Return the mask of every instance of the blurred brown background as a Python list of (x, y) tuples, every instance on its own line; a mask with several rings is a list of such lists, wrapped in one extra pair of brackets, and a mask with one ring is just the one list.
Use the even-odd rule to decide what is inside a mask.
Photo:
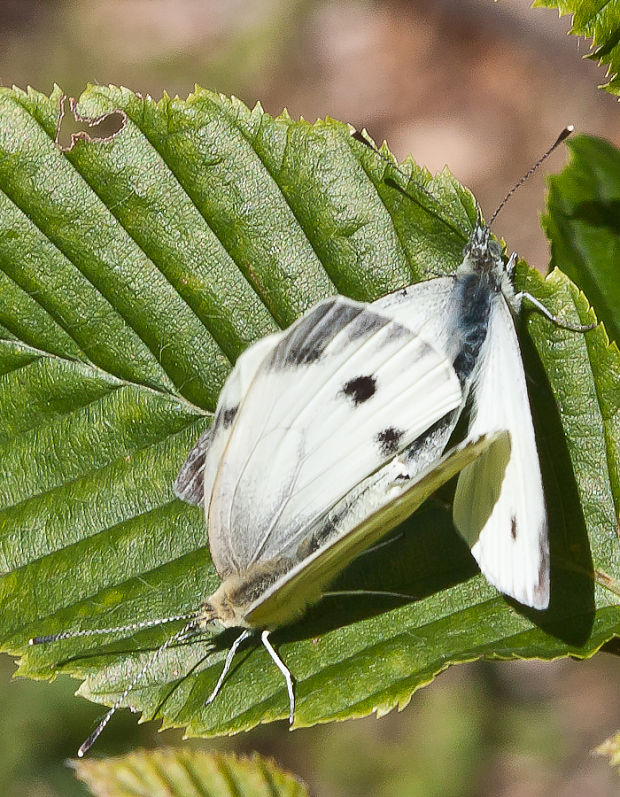
[[(526, 0), (394, 0), (385, 3), (365, 0), (158, 0), (2, 0), (0, 23), (0, 82), (49, 92), (55, 81), (70, 95), (78, 96), (86, 82), (121, 84), (159, 98), (164, 91), (186, 97), (196, 83), (229, 94), (234, 93), (251, 106), (259, 99), (267, 111), (277, 115), (285, 106), (293, 116), (311, 120), (328, 115), (368, 129), (377, 142), (385, 138), (399, 159), (409, 154), (435, 172), (447, 163), (458, 179), (472, 189), (489, 216), (509, 188), (546, 148), (566, 124), (573, 123), (577, 131), (600, 135), (620, 145), (620, 116), (616, 98), (595, 87), (605, 82), (605, 70), (583, 57), (590, 51), (588, 42), (567, 36), (571, 20), (547, 9), (530, 9)], [(548, 259), (546, 245), (537, 225), (537, 212), (544, 207), (544, 177), (542, 171), (516, 196), (503, 213), (497, 229), (521, 255), (544, 270)], [(560, 151), (546, 168), (559, 171), (565, 156)]]
[[(391, 2), (303, 0), (2, 0), (0, 11), (0, 82), (49, 92), (56, 81), (69, 95), (78, 96), (87, 82), (122, 84), (157, 98), (165, 91), (185, 97), (196, 84), (237, 96), (252, 106), (258, 99), (272, 115), (287, 107), (292, 116), (311, 120), (328, 115), (367, 129), (378, 142), (385, 138), (399, 159), (409, 154), (435, 172), (447, 163), (459, 180), (471, 188), (488, 214), (567, 123), (620, 144), (620, 112), (615, 98), (596, 88), (605, 81), (604, 70), (584, 58), (590, 44), (566, 35), (571, 23), (551, 10), (529, 9), (527, 0), (395, 0)], [(288, 733), (280, 724), (210, 747), (266, 751), (307, 780), (313, 793), (322, 797), (461, 795), (528, 797), (544, 795), (605, 797), (618, 794), (620, 782), (605, 760), (591, 755), (590, 750), (620, 726), (620, 680), (617, 659), (603, 654), (588, 662), (474, 664), (453, 668), (415, 696), (403, 713)], [(75, 684), (62, 680), (50, 685), (8, 681), (13, 667), (5, 656), (0, 663), (0, 788), (9, 797), (85, 794), (62, 765), (88, 733), (102, 710), (70, 695)], [(544, 168), (511, 202), (496, 224), (496, 232), (533, 265), (545, 270), (549, 253), (537, 219), (544, 204)], [(139, 729), (128, 712), (115, 719), (98, 744), (98, 754), (123, 751), (138, 744), (174, 744), (180, 735), (168, 732), (156, 737), (153, 724)], [(567, 156), (560, 150), (549, 163), (548, 172), (559, 171)]]

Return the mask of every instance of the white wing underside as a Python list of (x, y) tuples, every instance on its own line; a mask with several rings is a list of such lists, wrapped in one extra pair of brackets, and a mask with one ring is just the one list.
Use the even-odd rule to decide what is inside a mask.
[[(340, 347), (335, 336), (330, 366), (323, 358), (302, 368), (266, 374), (266, 361), (290, 330), (261, 339), (240, 357), (220, 397), (214, 432), (209, 439), (205, 467), (205, 507), (208, 511), (215, 478), (223, 484), (209, 523), (210, 545), (218, 573), (229, 573), (275, 556), (294, 555), (307, 530), (315, 525), (331, 506), (386, 462), (378, 462), (368, 433), (399, 423), (411, 432), (400, 449), (451, 410), (453, 419), (425, 454), (439, 458), (465, 400), (455, 381), (454, 372), (444, 367), (454, 356), (455, 334), (446, 319), (455, 319), (453, 276), (426, 281), (388, 295), (366, 307), (407, 328), (414, 335), (403, 350), (391, 352), (393, 363), (383, 370), (390, 400), (367, 405), (365, 413), (337, 402), (344, 382), (358, 372), (360, 364), (384, 362), (387, 350), (379, 354), (381, 336), (371, 335), (352, 349), (342, 325)], [(510, 310), (501, 295), (492, 304), (487, 337), (482, 349), (471, 394), (473, 404), (468, 439), (508, 428), (513, 449), (508, 463), (496, 459), (503, 449), (496, 446), (462, 471), (455, 496), (454, 520), (487, 579), (501, 591), (534, 608), (546, 608), (549, 598), (548, 536), (541, 475), (521, 358)], [(217, 420), (225, 408), (243, 405), (244, 426), (225, 429)], [(432, 371), (436, 378), (429, 393), (422, 385)], [(360, 305), (339, 297), (335, 309)], [(446, 404), (429, 413), (431, 406), (440, 395)], [(403, 467), (399, 457), (392, 466), (395, 476)], [(407, 396), (398, 409), (393, 401), (403, 394)], [(366, 359), (375, 345), (375, 361)], [(407, 407), (420, 408), (420, 413), (407, 413)], [(422, 342), (433, 341), (430, 350)], [(324, 401), (331, 388), (330, 403)]]
[(503, 461), (509, 460), (510, 438), (506, 431), (475, 440), (465, 441), (434, 461), (432, 465), (421, 469), (410, 479), (401, 479), (404, 461), (398, 456), (362, 482), (329, 512), (339, 530), (323, 545), (297, 564), (271, 585), (246, 609), (245, 616), (251, 625), (269, 625), (270, 619), (279, 612), (279, 608), (299, 600), (299, 595), (330, 583), (334, 576), (356, 556), (409, 517), (433, 492), (484, 451), (495, 449)]
[(373, 302), (371, 307), (379, 312), (388, 313), (393, 320), (403, 324), (435, 345), (441, 352), (450, 352), (451, 334), (450, 324), (446, 321), (454, 316), (454, 309), (453, 305), (455, 280), (454, 276), (440, 277), (417, 283), (387, 295)]
[[(296, 559), (307, 532), (338, 500), (423, 433), (429, 426), (460, 405), (462, 397), (459, 381), (446, 357), (414, 332), (371, 307), (340, 297), (317, 306), (317, 317), (328, 308), (317, 324), (306, 316), (288, 330), (259, 342), (241, 357), (220, 399), (213, 436), (204, 467), (205, 505), (208, 509), (210, 549), (219, 575), (245, 571), (254, 564), (284, 557)], [(224, 431), (222, 420), (226, 408), (241, 404), (234, 422)], [(320, 342), (320, 356), (305, 358), (299, 355), (310, 351)]]
[(471, 547), (472, 552), (487, 580), (504, 593), (527, 605), (540, 609), (547, 608), (549, 600), (549, 561), (547, 524), (542, 481), (524, 372), (517, 336), (509, 308), (502, 296), (498, 295), (492, 304), (487, 337), (483, 345), (472, 391), (472, 414), (469, 429), (469, 438), (506, 428), (511, 434), (511, 455), (502, 481), (496, 476), (501, 464), (494, 459), (492, 451), (483, 454), (460, 473), (454, 503), (454, 523)]
[[(510, 309), (499, 293), (492, 302), (487, 335), (481, 351), (471, 392), (472, 408), (468, 439), (506, 429), (511, 435), (511, 453), (509, 462), (500, 461), (502, 450), (495, 446), (460, 473), (454, 504), (454, 523), (468, 543), (485, 577), (502, 592), (529, 606), (540, 609), (548, 607), (550, 583), (547, 522), (541, 473), (520, 350)], [(452, 344), (453, 334), (447, 319), (458, 317), (452, 306), (454, 278), (446, 277), (423, 282), (380, 299), (373, 306), (387, 311), (397, 320), (409, 318), (409, 325), (432, 341), (449, 356), (453, 355)], [(504, 472), (503, 481), (497, 476)]]

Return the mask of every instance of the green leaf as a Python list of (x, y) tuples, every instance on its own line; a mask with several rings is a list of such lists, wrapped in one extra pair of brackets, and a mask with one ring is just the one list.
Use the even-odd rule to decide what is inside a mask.
[(211, 797), (309, 797), (305, 786), (293, 776), (281, 770), (271, 761), (256, 755), (249, 759), (227, 754), (210, 753), (202, 751), (163, 749), (150, 751), (144, 750), (117, 757), (97, 760), (72, 762), (79, 780), (83, 781), (95, 797), (200, 797), (204, 795)]
[(604, 140), (586, 136), (578, 136), (568, 142), (572, 156), (571, 161), (560, 174), (549, 179), (548, 212), (543, 219), (543, 225), (551, 243), (552, 265), (561, 268), (588, 296), (611, 338), (617, 345), (620, 339), (620, 151)]
[[(196, 736), (231, 733), (287, 715), (288, 703), (284, 682), (263, 648), (241, 650), (216, 702), (205, 706), (235, 632), (214, 633), (169, 647), (152, 663), (152, 652), (181, 627), (178, 623), (131, 633), (81, 637), (28, 648), (28, 638), (68, 630), (97, 630), (195, 611), (220, 582), (209, 560), (202, 512), (173, 498), (172, 483), (188, 451), (208, 423), (229, 365), (250, 341), (290, 322), (320, 298), (338, 291), (366, 301), (427, 276), (454, 271), (477, 214), (474, 199), (447, 171), (435, 178), (408, 160), (412, 183), (335, 121), (297, 122), (199, 89), (186, 100), (141, 98), (122, 88), (88, 87), (77, 109), (92, 119), (120, 108), (126, 123), (110, 141), (78, 138), (69, 152), (60, 151), (54, 141), (60, 95), (0, 89), (0, 271), (4, 338), (0, 343), (0, 501), (0, 645), (20, 658), (19, 675), (46, 679), (62, 671), (86, 680), (79, 691), (91, 699), (111, 706), (145, 664), (148, 671), (123, 702)], [(522, 337), (549, 506), (552, 562), (552, 606), (542, 614), (505, 600), (482, 579), (443, 502), (429, 501), (405, 524), (402, 538), (355, 561), (334, 588), (394, 591), (416, 596), (411, 602), (375, 596), (326, 597), (301, 620), (271, 636), (296, 680), (297, 726), (385, 711), (407, 704), (413, 692), (450, 664), (480, 658), (590, 656), (617, 633), (620, 625), (620, 548), (617, 535), (620, 356), (601, 327), (585, 335), (558, 328), (531, 311)], [(569, 323), (594, 318), (585, 297), (557, 270), (544, 280), (521, 263), (517, 281)]]
[(587, 56), (608, 67), (606, 75), (609, 79), (608, 83), (604, 86), (610, 93), (620, 94), (620, 0), (534, 0), (533, 7), (557, 8), (560, 15), (573, 14), (571, 34), (592, 39), (591, 46), (592, 52)]

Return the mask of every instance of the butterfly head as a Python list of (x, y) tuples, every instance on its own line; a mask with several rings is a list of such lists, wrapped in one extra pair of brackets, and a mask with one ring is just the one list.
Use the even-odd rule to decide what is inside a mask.
[(236, 574), (232, 574), (224, 579), (215, 592), (210, 595), (202, 605), (199, 624), (202, 628), (212, 625), (226, 628), (233, 627), (247, 628), (252, 626), (246, 620), (246, 610), (253, 601), (252, 583)]
[(501, 246), (497, 241), (491, 238), (490, 229), (482, 220), (480, 216), (469, 240), (463, 250), (463, 262), (461, 268), (461, 272), (480, 274), (501, 274), (504, 270), (504, 265)]

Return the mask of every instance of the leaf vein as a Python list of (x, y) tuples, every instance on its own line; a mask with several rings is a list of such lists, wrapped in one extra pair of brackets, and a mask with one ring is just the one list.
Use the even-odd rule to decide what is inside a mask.
[[(123, 461), (127, 455), (133, 455), (147, 451), (166, 441), (170, 440), (177, 434), (184, 431), (198, 420), (198, 418), (191, 418), (183, 428), (174, 434), (170, 434), (167, 430), (163, 437), (152, 440), (146, 445), (133, 448), (124, 452), (119, 456), (103, 464), (99, 467), (88, 469), (80, 473), (73, 478), (67, 479), (53, 486), (49, 489), (33, 493), (22, 499), (13, 503), (5, 503), (2, 507), (2, 511), (13, 509), (24, 505), (29, 501), (53, 495), (54, 492), (66, 488), (68, 485), (75, 484), (96, 474), (102, 470), (113, 467), (114, 465)], [(104, 397), (99, 397), (94, 401), (89, 403), (94, 403)]]
[[(0, 269), (6, 278), (39, 307), (52, 321), (55, 325), (71, 338), (86, 359), (87, 357), (80, 343), (71, 332), (70, 328), (62, 323), (62, 319), (58, 318), (43, 304), (35, 293), (27, 290), (19, 281), (14, 274), (9, 274), (4, 267), (0, 265)], [(4, 319), (2, 324), (20, 340), (20, 335), (16, 330), (9, 319)]]
[(90, 370), (98, 377), (105, 381), (113, 382), (115, 387), (128, 387), (162, 397), (168, 397), (198, 416), (208, 417), (215, 414), (191, 402), (179, 393), (173, 393), (157, 387), (124, 379), (109, 372), (89, 360), (84, 361), (61, 355), (38, 348), (20, 340), (14, 341), (0, 338), (0, 346), (4, 344), (16, 346), (21, 350), (27, 350), (32, 356), (50, 358), (62, 363), (68, 367), (73, 367)]
[[(151, 137), (145, 129), (146, 125), (141, 126), (135, 119), (131, 119), (142, 134), (144, 138), (158, 155), (174, 177), (178, 185), (199, 215), (204, 221), (215, 238), (234, 264), (239, 272), (258, 297), (277, 325), (280, 326), (275, 315), (264, 298), (253, 283), (248, 277), (241, 265), (226, 246), (220, 236), (210, 223), (207, 217), (196, 201), (191, 192), (177, 173), (163, 151)], [(202, 319), (199, 319), (207, 328), (222, 350), (224, 351), (216, 336)], [(144, 110), (143, 112), (141, 122), (144, 123)]]
[[(184, 296), (179, 287), (166, 272), (165, 268), (153, 257), (144, 250), (137, 237), (123, 220), (119, 213), (115, 212), (115, 208), (121, 205), (124, 199), (108, 205), (98, 192), (96, 185), (91, 185), (84, 175), (73, 165), (77, 172), (94, 193), (101, 201), (110, 214), (142, 253), (154, 266), (191, 314), (208, 330), (210, 335), (216, 342), (221, 352), (233, 366), (233, 361), (227, 353), (208, 323), (208, 318), (201, 318)], [(162, 368), (164, 367), (159, 357), (151, 350)], [(171, 168), (170, 170), (180, 186), (178, 179)], [(161, 158), (161, 153), (154, 148)], [(175, 385), (180, 390), (182, 385)], [(192, 205), (196, 206), (192, 199)], [(146, 135), (141, 131), (147, 140)]]

